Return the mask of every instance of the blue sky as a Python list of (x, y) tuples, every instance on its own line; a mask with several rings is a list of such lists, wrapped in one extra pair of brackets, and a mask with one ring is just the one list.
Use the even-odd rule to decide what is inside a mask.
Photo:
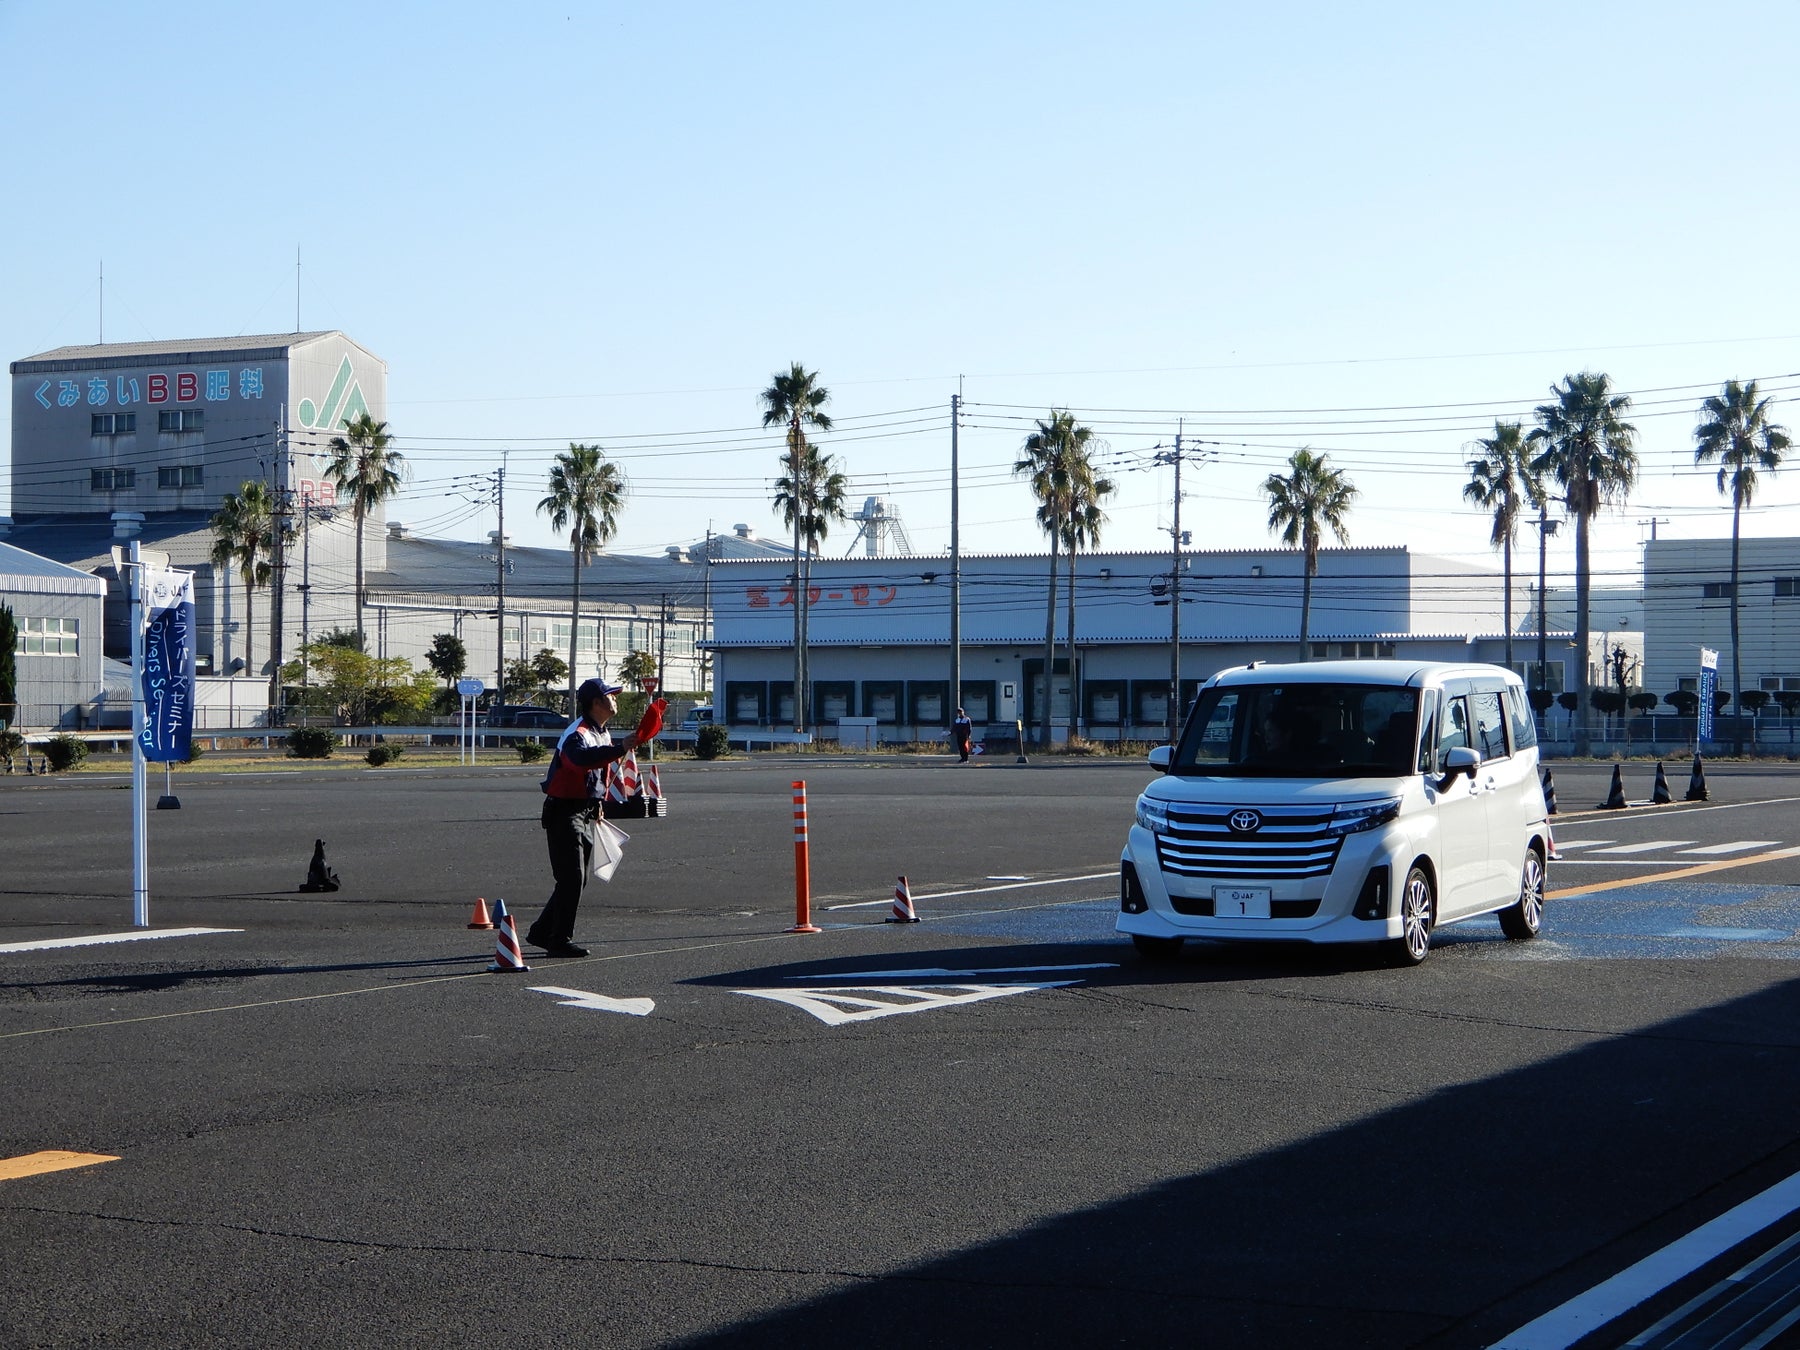
[[(1499, 417), (1525, 418), (1567, 372), (1602, 369), (1638, 401), (1640, 486), (1598, 529), (1596, 571), (1629, 581), (1651, 518), (1664, 538), (1728, 534), (1729, 509), (1691, 455), (1695, 408), (1727, 378), (1760, 379), (1787, 425), (1800, 429), (1800, 267), (1793, 246), (1800, 8), (1789, 3), (1416, 5), (1067, 4), (690, 6), (69, 4), (0, 0), (9, 210), (0, 215), (0, 349), (10, 359), (99, 337), (102, 261), (105, 338), (120, 341), (286, 331), (301, 326), (341, 329), (389, 362), (389, 422), (414, 471), (391, 515), (429, 533), (479, 539), (494, 522), (454, 489), (508, 457), (508, 532), (521, 543), (553, 542), (535, 507), (551, 455), (572, 440), (599, 442), (623, 467), (633, 488), (613, 547), (648, 553), (742, 523), (780, 535), (769, 501), (780, 442), (759, 427), (758, 392), (793, 360), (819, 371), (841, 430), (824, 439), (862, 497), (885, 494), (921, 553), (949, 546), (949, 400), (961, 381), (964, 550), (1038, 550), (1027, 491), (1008, 471), (1032, 419), (1066, 406), (1096, 431), (1118, 485), (1103, 543), (1128, 550), (1167, 547), (1173, 483), (1149, 458), (1178, 428), (1212, 450), (1184, 473), (1183, 524), (1202, 548), (1269, 544), (1259, 483), (1301, 444), (1325, 451), (1360, 487), (1350, 539), (1495, 561), (1482, 519), (1460, 501), (1470, 443)], [(1800, 463), (1766, 484), (1745, 533), (1800, 536)]]

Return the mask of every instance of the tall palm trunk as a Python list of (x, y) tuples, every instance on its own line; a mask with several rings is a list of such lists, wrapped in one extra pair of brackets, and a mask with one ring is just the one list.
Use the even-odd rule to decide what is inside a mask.
[(582, 557), (580, 545), (572, 545), (573, 566), (572, 604), (568, 667), (570, 710), (572, 716), (579, 715), (580, 709), (575, 706), (575, 695), (581, 681), (578, 674), (577, 659), (581, 589), (581, 575)]
[[(1577, 697), (1577, 706), (1572, 716), (1572, 753), (1578, 757), (1585, 757), (1591, 752), (1591, 736), (1588, 709), (1590, 687), (1588, 673), (1590, 631), (1589, 602), (1591, 583), (1589, 567), (1589, 517), (1585, 510), (1577, 510), (1575, 549), (1576, 579), (1575, 690)], [(1580, 500), (1585, 501), (1585, 491)]]
[(1310, 660), (1310, 611), (1313, 578), (1316, 574), (1319, 540), (1315, 531), (1308, 529), (1303, 532), (1302, 546), (1303, 552), (1303, 579), (1299, 650), (1299, 661), (1304, 662)]
[(1512, 539), (1509, 533), (1503, 542), (1503, 584), (1504, 588), (1503, 605), (1505, 639), (1504, 644), (1504, 661), (1509, 670), (1514, 664), (1512, 608)]
[(1742, 705), (1743, 693), (1740, 659), (1740, 606), (1738, 597), (1740, 556), (1740, 529), (1742, 498), (1741, 493), (1734, 491), (1734, 505), (1731, 562), (1731, 591), (1730, 632), (1732, 647), (1732, 684), (1734, 724), (1734, 754), (1743, 755)]
[(364, 510), (359, 500), (353, 512), (356, 533), (355, 550), (355, 626), (359, 651), (367, 653), (367, 645), (364, 633)]
[(1053, 669), (1054, 665), (1057, 586), (1058, 534), (1054, 529), (1051, 534), (1051, 547), (1049, 569), (1049, 588), (1046, 627), (1045, 658), (1043, 680), (1043, 700), (1039, 718), (1042, 745), (1047, 749), (1051, 742)]
[(245, 587), (245, 673), (253, 676), (257, 673), (254, 666), (253, 654), (254, 650), (254, 608), (253, 603), (254, 587), (246, 580)]

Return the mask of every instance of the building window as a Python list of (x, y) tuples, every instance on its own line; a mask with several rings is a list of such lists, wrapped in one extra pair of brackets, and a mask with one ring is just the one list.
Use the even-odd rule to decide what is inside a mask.
[(172, 433), (202, 431), (203, 425), (204, 409), (168, 409), (159, 411), (159, 432)]
[(109, 436), (125, 434), (134, 434), (136, 430), (136, 413), (131, 413), (91, 414), (91, 436)]
[(90, 469), (90, 490), (96, 492), (111, 492), (131, 489), (135, 487), (135, 469), (123, 468)]
[(1702, 599), (1733, 599), (1733, 588), (1731, 582), (1707, 582), (1702, 584)]
[(195, 488), (203, 486), (203, 468), (198, 465), (176, 465), (172, 466), (160, 466), (158, 470), (158, 489), (172, 489)]
[(71, 618), (43, 618), (26, 616), (21, 618), (15, 651), (22, 655), (66, 656), (73, 657), (78, 654), (78, 635), (79, 621)]
[(1792, 598), (1800, 594), (1800, 577), (1791, 577), (1778, 577), (1774, 579), (1774, 594), (1776, 598)]

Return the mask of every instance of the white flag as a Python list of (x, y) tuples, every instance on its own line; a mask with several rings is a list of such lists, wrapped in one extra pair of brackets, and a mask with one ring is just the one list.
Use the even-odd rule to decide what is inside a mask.
[(602, 816), (594, 821), (594, 875), (602, 881), (610, 882), (623, 857), (623, 846), (631, 837)]

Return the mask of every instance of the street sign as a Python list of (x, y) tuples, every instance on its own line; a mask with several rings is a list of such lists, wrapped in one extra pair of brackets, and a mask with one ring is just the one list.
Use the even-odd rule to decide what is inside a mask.
[(485, 684), (481, 679), (473, 677), (466, 677), (459, 680), (456, 687), (459, 694), (465, 698), (476, 698), (485, 691)]
[(640, 682), (642, 688), (646, 693), (654, 694), (659, 687), (660, 681), (658, 677), (651, 676), (643, 678)]

